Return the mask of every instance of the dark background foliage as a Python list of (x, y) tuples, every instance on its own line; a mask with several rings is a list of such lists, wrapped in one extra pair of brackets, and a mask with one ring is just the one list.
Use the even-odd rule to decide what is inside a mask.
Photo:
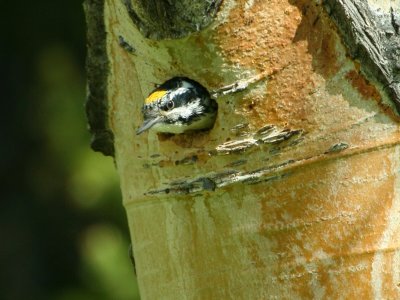
[(136, 283), (127, 253), (129, 242), (128, 228), (119, 190), (117, 175), (112, 160), (90, 150), (89, 145), (90, 141), (84, 113), (85, 91), (85, 23), (81, 0), (44, 0), (20, 2), (8, 1), (3, 3), (0, 25), (3, 29), (0, 51), (2, 122), (0, 154), (1, 172), (0, 243), (0, 299), (138, 299)]

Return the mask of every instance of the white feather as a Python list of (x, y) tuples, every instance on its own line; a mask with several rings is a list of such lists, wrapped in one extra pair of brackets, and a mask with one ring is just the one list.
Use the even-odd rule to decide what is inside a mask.
[(165, 115), (170, 119), (175, 121), (177, 120), (181, 117), (184, 118), (189, 118), (190, 116), (194, 114), (198, 115), (203, 113), (204, 109), (205, 108), (200, 105), (201, 98), (197, 98), (197, 99), (191, 102), (187, 105), (179, 107), (177, 107), (173, 109)]

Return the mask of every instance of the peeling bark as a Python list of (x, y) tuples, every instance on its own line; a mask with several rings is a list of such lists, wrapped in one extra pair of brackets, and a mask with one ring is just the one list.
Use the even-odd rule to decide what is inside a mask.
[(380, 83), (383, 89), (387, 92), (395, 104), (398, 111), (400, 110), (400, 35), (399, 27), (400, 23), (400, 1), (390, 1), (388, 5), (383, 1), (375, 6), (372, 1), (368, 1), (338, 0), (325, 0), (324, 2), (327, 9), (335, 21), (347, 46), (349, 52), (353, 59), (360, 61), (361, 69), (368, 77)]
[[(107, 132), (106, 154), (113, 147), (132, 238), (140, 291), (143, 299), (290, 299), (357, 298), (395, 299), (400, 297), (400, 160), (400, 119), (393, 104), (398, 102), (397, 90), (398, 69), (394, 63), (398, 47), (397, 15), (391, 1), (337, 1), (279, 0), (224, 0), (199, 30), (178, 20), (163, 35), (158, 32), (167, 20), (161, 18), (160, 23), (149, 12), (171, 5), (171, 1), (148, 2), (138, 1), (87, 0), (85, 5), (89, 28), (88, 40), (89, 48), (89, 121), (97, 136)], [(186, 76), (199, 82), (215, 95), (219, 105), (218, 118), (212, 131), (171, 136), (150, 132), (136, 137), (135, 130), (142, 122), (141, 107), (144, 99), (154, 86), (176, 76)], [(377, 18), (379, 4), (384, 18)], [(188, 1), (174, 1), (176, 7)], [(386, 33), (389, 19), (392, 33)]]

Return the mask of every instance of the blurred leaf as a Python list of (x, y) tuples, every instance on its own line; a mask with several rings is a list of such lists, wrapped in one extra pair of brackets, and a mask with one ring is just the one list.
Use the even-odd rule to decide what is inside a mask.
[[(119, 185), (117, 174), (112, 160), (98, 153), (85, 150), (81, 152), (76, 159), (79, 159), (79, 164), (72, 170), (69, 185), (69, 190), (75, 202), (82, 207), (92, 207), (99, 204), (98, 202), (102, 200), (110, 201), (102, 196)], [(118, 202), (123, 203), (120, 199)]]
[(111, 299), (128, 300), (139, 299), (137, 285), (134, 279), (134, 272), (128, 254), (128, 243), (122, 239), (121, 233), (114, 227), (107, 225), (97, 225), (91, 227), (85, 232), (82, 245), (82, 255), (87, 272), (85, 273), (93, 288), (97, 289), (99, 293), (105, 297), (104, 299)]

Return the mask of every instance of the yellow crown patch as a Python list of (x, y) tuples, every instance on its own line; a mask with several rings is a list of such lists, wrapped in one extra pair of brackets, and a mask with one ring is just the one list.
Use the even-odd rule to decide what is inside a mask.
[(145, 100), (145, 104), (149, 104), (163, 97), (167, 92), (167, 90), (157, 90), (149, 95)]

